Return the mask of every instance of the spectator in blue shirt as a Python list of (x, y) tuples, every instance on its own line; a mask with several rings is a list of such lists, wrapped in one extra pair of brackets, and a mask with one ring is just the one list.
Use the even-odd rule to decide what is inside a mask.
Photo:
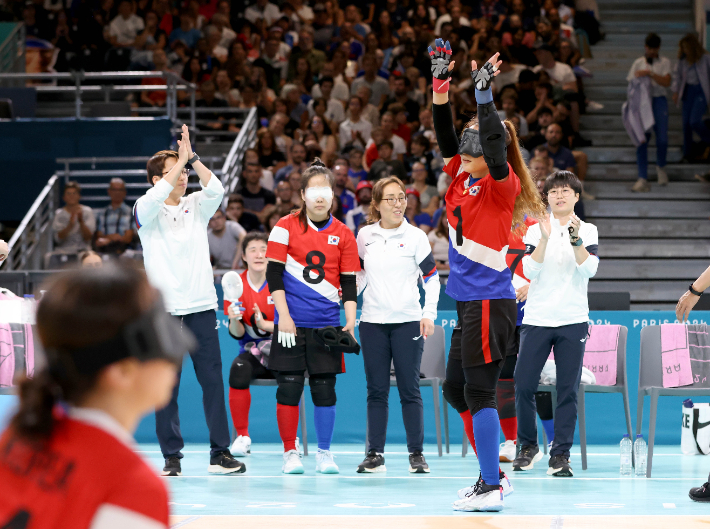
[(332, 170), (334, 177), (334, 186), (333, 190), (335, 195), (339, 197), (341, 205), (341, 210), (343, 217), (357, 205), (355, 193), (345, 187), (349, 184), (348, 173), (348, 166), (341, 161), (339, 164), (337, 161)]
[(107, 192), (111, 200), (111, 204), (97, 213), (98, 228), (95, 235), (95, 247), (99, 252), (119, 254), (123, 252), (133, 240), (135, 231), (131, 228), (133, 217), (131, 208), (125, 204), (126, 190), (125, 182), (120, 178), (112, 178)]
[(576, 161), (571, 151), (567, 148), (561, 145), (563, 135), (561, 126), (556, 123), (552, 123), (547, 128), (545, 135), (547, 143), (544, 145), (553, 161), (554, 167), (560, 170), (564, 170), (572, 172), (576, 172)]
[(407, 202), (407, 206), (405, 210), (405, 216), (410, 224), (418, 227), (427, 234), (432, 228), (432, 218), (429, 214), (421, 212), (420, 192), (412, 188), (406, 190)]
[(170, 33), (169, 40), (169, 44), (171, 44), (178, 39), (184, 41), (190, 49), (195, 49), (197, 42), (202, 36), (201, 32), (197, 29), (193, 27), (193, 20), (189, 12), (183, 11), (180, 15), (180, 27), (175, 29)]
[(348, 155), (349, 163), (348, 175), (350, 178), (353, 185), (358, 186), (359, 182), (367, 180), (368, 175), (368, 171), (364, 168), (362, 163), (364, 151), (360, 148), (354, 145), (350, 150)]

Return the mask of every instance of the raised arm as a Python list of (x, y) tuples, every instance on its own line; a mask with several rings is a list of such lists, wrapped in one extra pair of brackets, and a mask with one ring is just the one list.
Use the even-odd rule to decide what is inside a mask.
[(433, 77), (433, 106), (432, 110), (434, 126), (440, 150), (446, 165), (458, 152), (458, 141), (454, 125), (452, 111), (448, 95), (451, 73), (456, 62), (451, 60), (452, 50), (449, 42), (444, 43), (443, 39), (436, 39), (435, 44), (436, 50), (428, 49), (431, 60), (431, 69)]

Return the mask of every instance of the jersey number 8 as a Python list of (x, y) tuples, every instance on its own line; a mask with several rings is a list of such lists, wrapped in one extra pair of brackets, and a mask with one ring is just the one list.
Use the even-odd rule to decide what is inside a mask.
[[(325, 264), (325, 256), (322, 252), (314, 250), (310, 252), (306, 255), (306, 261), (308, 265), (303, 269), (303, 276), (305, 281), (311, 284), (318, 284), (324, 280), (325, 276), (324, 266)], [(314, 271), (318, 275), (315, 279), (311, 277), (311, 271)], [(314, 257), (318, 257), (318, 262), (314, 264)]]

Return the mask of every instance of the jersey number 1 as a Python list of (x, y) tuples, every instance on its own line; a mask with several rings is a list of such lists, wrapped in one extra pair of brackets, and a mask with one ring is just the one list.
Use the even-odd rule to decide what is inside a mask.
[(463, 240), (463, 229), (462, 222), (463, 224), (461, 209), (460, 205), (454, 209), (453, 214), (458, 220), (456, 228), (456, 246), (462, 246), (464, 241)]
[(0, 529), (24, 529), (28, 526), (30, 518), (30, 513), (24, 510), (20, 510), (4, 525)]
[[(322, 252), (314, 250), (310, 252), (306, 255), (306, 261), (308, 265), (303, 269), (303, 276), (305, 281), (311, 284), (318, 284), (324, 280), (325, 276), (324, 266), (325, 264), (325, 256)], [(314, 271), (318, 275), (315, 279), (311, 277), (310, 271)], [(318, 262), (314, 264), (314, 257), (318, 257)]]

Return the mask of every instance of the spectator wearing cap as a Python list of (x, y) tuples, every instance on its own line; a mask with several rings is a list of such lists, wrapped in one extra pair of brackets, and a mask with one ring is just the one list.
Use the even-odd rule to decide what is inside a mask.
[(367, 181), (362, 181), (357, 185), (355, 194), (358, 202), (358, 206), (352, 209), (347, 213), (345, 222), (348, 228), (357, 236), (360, 227), (366, 224), (372, 198), (372, 192), (373, 186), (371, 182)]
[(415, 162), (412, 167), (412, 184), (407, 186), (407, 190), (413, 190), (419, 192), (419, 198), (421, 211), (430, 215), (434, 214), (438, 208), (440, 200), (437, 188), (427, 184), (428, 173), (425, 165), (420, 162)]
[(255, 4), (247, 8), (244, 13), (244, 17), (253, 24), (257, 24), (258, 20), (263, 20), (266, 26), (268, 27), (274, 24), (281, 16), (281, 12), (277, 6), (267, 0), (256, 0)]
[(426, 233), (430, 232), (432, 228), (432, 217), (427, 213), (421, 211), (421, 196), (418, 190), (409, 187), (406, 192), (407, 204), (405, 211), (405, 216), (409, 223), (420, 228), (420, 229)]
[(333, 187), (334, 195), (339, 198), (341, 207), (342, 215), (345, 216), (351, 210), (355, 208), (356, 204), (356, 196), (351, 190), (347, 188), (350, 183), (348, 176), (348, 166), (343, 162), (337, 162), (332, 169), (332, 172), (334, 176), (334, 185)]
[(369, 102), (377, 107), (381, 107), (388, 96), (390, 91), (389, 84), (386, 79), (378, 75), (378, 62), (376, 56), (372, 53), (366, 53), (362, 59), (362, 66), (364, 71), (364, 75), (354, 80), (351, 86), (351, 94), (356, 95), (358, 92), (358, 88), (362, 85), (367, 85), (371, 91)]
[(182, 40), (186, 44), (188, 48), (193, 49), (196, 47), (197, 42), (202, 36), (200, 31), (194, 27), (194, 23), (193, 19), (188, 11), (186, 9), (180, 13), (180, 27), (173, 29), (169, 36), (169, 42), (171, 45), (178, 40)]
[(131, 226), (133, 217), (131, 208), (125, 203), (126, 191), (125, 182), (120, 178), (112, 178), (107, 192), (112, 203), (98, 212), (98, 226), (95, 238), (95, 245), (98, 251), (105, 253), (122, 253), (133, 240), (135, 233)]
[(121, 0), (118, 7), (118, 15), (110, 22), (108, 30), (108, 40), (112, 46), (118, 48), (133, 47), (138, 36), (145, 26), (143, 19), (133, 13), (133, 7), (130, 0)]
[(368, 172), (363, 166), (363, 159), (364, 151), (358, 147), (352, 147), (349, 152), (348, 157), (349, 162), (348, 175), (353, 186), (357, 186), (362, 181), (367, 180)]
[(340, 124), (339, 131), (341, 149), (347, 145), (352, 144), (364, 148), (370, 138), (372, 130), (372, 124), (361, 117), (361, 113), (363, 108), (363, 102), (356, 94), (350, 97), (348, 108), (350, 117)]

